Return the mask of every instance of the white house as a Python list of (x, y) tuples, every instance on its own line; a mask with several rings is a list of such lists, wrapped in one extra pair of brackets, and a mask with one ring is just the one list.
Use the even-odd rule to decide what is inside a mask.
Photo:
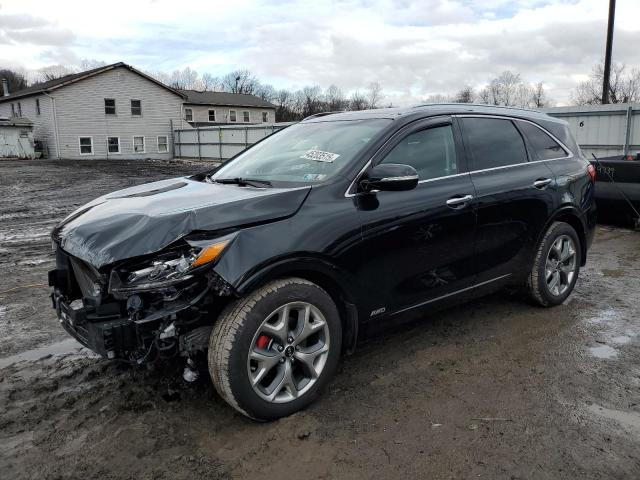
[(146, 158), (167, 159), (172, 158), (172, 126), (180, 126), (184, 95), (124, 63), (117, 63), (42, 83), (13, 93), (5, 91), (0, 100), (0, 116), (25, 116), (34, 122), (34, 138), (42, 142), (45, 153), (51, 158), (89, 159), (118, 158)]
[(275, 113), (276, 109), (274, 105), (254, 95), (223, 92), (197, 91), (193, 90), (180, 90), (186, 97), (183, 106), (183, 120), (193, 127), (200, 127), (230, 124), (250, 124), (275, 123)]

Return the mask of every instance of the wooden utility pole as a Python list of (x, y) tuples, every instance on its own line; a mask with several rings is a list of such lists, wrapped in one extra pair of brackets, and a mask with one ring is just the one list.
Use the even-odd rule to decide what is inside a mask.
[(614, 28), (615, 10), (616, 0), (609, 0), (609, 11), (605, 58), (602, 97), (602, 104), (609, 104), (609, 89), (612, 51), (612, 47)]

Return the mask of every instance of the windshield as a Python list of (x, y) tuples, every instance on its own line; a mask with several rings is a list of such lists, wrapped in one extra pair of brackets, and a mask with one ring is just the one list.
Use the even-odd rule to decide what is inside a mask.
[(234, 179), (248, 179), (278, 182), (311, 184), (325, 181), (335, 175), (348, 165), (352, 160), (391, 120), (383, 119), (303, 123), (295, 124), (278, 132), (241, 154), (232, 161), (218, 169), (212, 177), (213, 182)]

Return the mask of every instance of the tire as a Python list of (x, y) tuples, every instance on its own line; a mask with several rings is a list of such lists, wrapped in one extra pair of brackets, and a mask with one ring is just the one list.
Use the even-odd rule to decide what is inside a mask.
[[(526, 287), (529, 295), (534, 302), (543, 307), (548, 307), (561, 304), (572, 292), (579, 274), (581, 254), (581, 245), (577, 233), (571, 225), (563, 222), (554, 222), (548, 229), (542, 239), (536, 252), (530, 274), (529, 274)], [(562, 257), (566, 255), (565, 246), (570, 246), (567, 251), (573, 250), (572, 256), (573, 260), (562, 261)], [(562, 252), (557, 249), (560, 244)], [(553, 272), (550, 277), (549, 272)]]
[(290, 415), (312, 403), (334, 374), (340, 357), (342, 336), (342, 328), (337, 308), (331, 297), (317, 285), (301, 278), (287, 278), (271, 282), (232, 303), (222, 312), (211, 333), (208, 355), (209, 372), (216, 390), (225, 401), (242, 414), (259, 421), (268, 421)]

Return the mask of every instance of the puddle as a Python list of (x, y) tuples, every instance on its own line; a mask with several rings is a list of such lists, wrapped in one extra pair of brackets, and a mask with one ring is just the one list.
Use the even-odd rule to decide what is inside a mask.
[(28, 361), (35, 361), (50, 356), (58, 356), (73, 353), (79, 353), (82, 349), (83, 353), (92, 354), (92, 353), (73, 338), (69, 338), (59, 342), (34, 349), (25, 351), (18, 354), (3, 358), (0, 358), (0, 369), (16, 363)]
[(617, 309), (610, 308), (599, 312), (597, 314), (590, 317), (585, 320), (589, 323), (596, 324), (608, 324), (615, 321), (619, 319), (621, 314)]
[(632, 336), (628, 335), (622, 335), (611, 338), (611, 341), (619, 345), (623, 345), (628, 343), (632, 340)]
[(589, 411), (597, 415), (617, 422), (624, 427), (631, 429), (635, 429), (640, 430), (640, 412), (631, 412), (606, 408), (592, 403), (588, 408)]
[(590, 347), (589, 350), (592, 356), (602, 359), (610, 359), (615, 358), (618, 354), (617, 350), (607, 345), (600, 345), (596, 347)]

